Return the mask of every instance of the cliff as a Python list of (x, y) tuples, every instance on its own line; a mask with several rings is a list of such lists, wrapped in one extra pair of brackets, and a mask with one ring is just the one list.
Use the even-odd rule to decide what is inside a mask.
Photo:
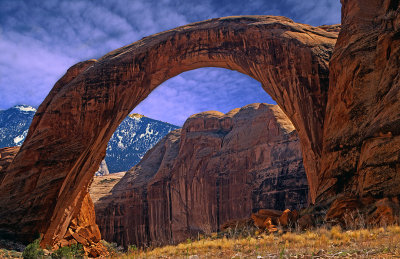
[(236, 109), (226, 114), (214, 111), (195, 114), (186, 121), (182, 129), (171, 132), (146, 154), (142, 161), (130, 170), (111, 191), (111, 195), (101, 198), (95, 203), (96, 219), (104, 239), (126, 245), (133, 244), (140, 245), (151, 243), (156, 245), (179, 242), (200, 234), (218, 231), (223, 224), (232, 219), (249, 218), (252, 212), (265, 208), (283, 210), (287, 208), (296, 209), (306, 206), (308, 189), (306, 174), (303, 166), (298, 135), (290, 121), (277, 105), (251, 104), (240, 109)]

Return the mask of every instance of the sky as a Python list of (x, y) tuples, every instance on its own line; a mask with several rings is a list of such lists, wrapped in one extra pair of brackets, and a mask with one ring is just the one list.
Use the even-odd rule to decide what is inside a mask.
[[(218, 17), (237, 15), (276, 15), (289, 17), (296, 22), (314, 25), (333, 24), (340, 23), (340, 0), (202, 0), (74, 0), (0, 0), (0, 109), (6, 109), (18, 104), (26, 104), (38, 107), (58, 79), (75, 63), (93, 58), (97, 59), (115, 49), (134, 42), (146, 36), (190, 23)], [(232, 109), (256, 102), (275, 103), (261, 87), (260, 83), (249, 77), (234, 71), (218, 68), (202, 68), (183, 73), (163, 83), (132, 111), (146, 116), (181, 126), (186, 118), (195, 113), (210, 110), (217, 110), (225, 113)]]

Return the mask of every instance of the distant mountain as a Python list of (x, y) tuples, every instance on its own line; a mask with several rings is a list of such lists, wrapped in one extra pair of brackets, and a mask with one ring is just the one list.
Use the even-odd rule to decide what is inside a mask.
[(179, 127), (171, 124), (149, 118), (139, 114), (131, 114), (122, 122), (114, 133), (109, 142), (107, 148), (106, 158), (105, 159), (110, 173), (125, 171), (129, 170), (132, 166), (137, 164), (148, 150), (154, 146), (158, 141), (171, 131), (179, 128)]
[[(146, 152), (156, 144), (163, 137), (172, 130), (178, 129), (179, 127), (171, 124), (149, 118), (139, 114), (131, 114), (123, 121), (114, 133), (109, 142), (107, 147), (107, 151), (105, 159), (109, 172), (112, 173), (126, 171), (139, 162)], [(9, 109), (0, 111), (0, 148), (14, 146), (19, 146), (23, 143), (36, 110), (34, 107), (26, 105), (18, 105)]]
[(0, 110), (0, 148), (7, 147), (16, 146), (20, 146), (23, 142), (26, 136), (27, 136), (28, 130), (36, 110), (34, 107), (26, 105), (17, 105), (13, 107), (6, 110)]

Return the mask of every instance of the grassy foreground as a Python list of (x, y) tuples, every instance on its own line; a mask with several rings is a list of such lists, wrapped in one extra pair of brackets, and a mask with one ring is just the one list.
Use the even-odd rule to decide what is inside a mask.
[(329, 230), (325, 228), (321, 228), (311, 231), (297, 233), (289, 232), (285, 233), (265, 234), (254, 235), (246, 238), (215, 238), (211, 237), (202, 239), (195, 241), (189, 241), (173, 246), (168, 246), (145, 250), (132, 250), (125, 254), (114, 254), (115, 257), (122, 258), (235, 258), (400, 258), (400, 226), (390, 226), (385, 228), (380, 228), (342, 231), (339, 227), (334, 227)]
[[(110, 258), (188, 258), (192, 259), (203, 258), (400, 258), (400, 226), (389, 226), (385, 228), (379, 228), (352, 230), (342, 231), (340, 227), (324, 228), (319, 228), (315, 230), (302, 232), (288, 232), (284, 233), (280, 231), (273, 234), (260, 233), (256, 232), (247, 237), (221, 237), (216, 234), (210, 237), (200, 239), (195, 241), (189, 240), (186, 242), (173, 246), (167, 246), (143, 250), (132, 247), (126, 252), (110, 247), (111, 254)], [(22, 253), (4, 249), (0, 249), (0, 258), (22, 258)]]

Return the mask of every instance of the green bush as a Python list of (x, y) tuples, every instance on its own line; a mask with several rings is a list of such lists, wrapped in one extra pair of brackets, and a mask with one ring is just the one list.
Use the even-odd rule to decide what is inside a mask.
[(44, 253), (43, 249), (40, 248), (39, 243), (40, 243), (40, 239), (36, 239), (25, 248), (22, 254), (22, 257), (25, 259), (34, 259), (43, 258), (44, 254)]
[(72, 258), (83, 258), (84, 256), (84, 252), (82, 244), (72, 244), (74, 245), (62, 247), (52, 253), (51, 256), (52, 259)]

